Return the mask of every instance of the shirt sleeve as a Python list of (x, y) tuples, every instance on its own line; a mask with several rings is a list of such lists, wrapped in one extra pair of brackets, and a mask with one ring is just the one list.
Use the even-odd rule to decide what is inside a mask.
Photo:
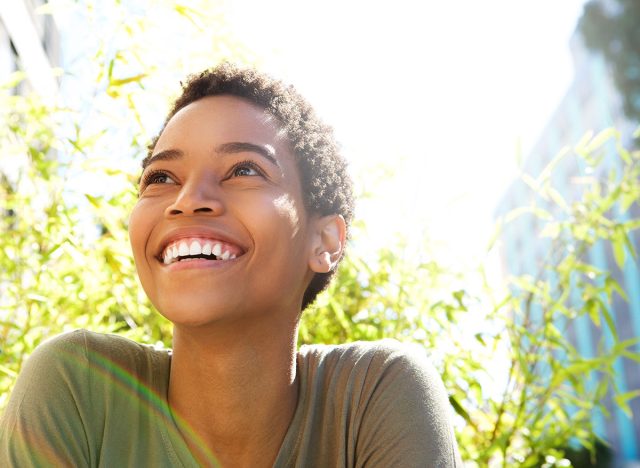
[(377, 349), (368, 369), (365, 397), (360, 404), (364, 405), (361, 424), (356, 447), (356, 466), (367, 468), (389, 467), (412, 468), (427, 468), (462, 467), (451, 423), (451, 410), (442, 380), (424, 354), (409, 346), (389, 340)]
[(77, 331), (58, 336), (40, 345), (26, 361), (14, 387), (6, 409), (0, 421), (0, 467), (66, 467), (91, 466), (86, 428), (88, 421), (83, 402), (89, 401), (88, 366), (85, 338), (83, 332)]

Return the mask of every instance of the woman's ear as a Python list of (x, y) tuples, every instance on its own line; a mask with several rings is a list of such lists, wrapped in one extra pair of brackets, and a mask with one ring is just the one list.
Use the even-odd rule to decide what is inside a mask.
[(309, 266), (311, 270), (317, 273), (326, 273), (332, 270), (336, 266), (342, 255), (345, 246), (346, 232), (346, 224), (344, 218), (339, 214), (320, 217), (314, 220), (314, 230), (313, 241), (309, 261)]

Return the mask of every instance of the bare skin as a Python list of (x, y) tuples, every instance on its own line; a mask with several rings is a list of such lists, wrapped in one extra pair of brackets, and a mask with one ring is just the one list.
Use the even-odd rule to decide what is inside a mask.
[[(329, 271), (338, 261), (345, 242), (345, 222), (339, 215), (309, 216), (304, 207), (300, 179), (293, 156), (276, 123), (263, 110), (237, 97), (218, 96), (203, 98), (185, 107), (171, 119), (153, 150), (155, 157), (143, 173), (139, 200), (131, 215), (129, 227), (132, 248), (142, 286), (157, 309), (175, 325), (168, 399), (173, 412), (180, 421), (184, 439), (201, 466), (214, 465), (214, 456), (223, 467), (267, 467), (273, 465), (297, 404), (296, 355), (297, 324), (304, 292), (315, 273)], [(178, 241), (221, 242), (235, 257), (225, 260), (166, 261), (167, 246)]]
[[(170, 404), (176, 413), (184, 416), (185, 421), (203, 440), (224, 467), (272, 467), (294, 412), (298, 393), (295, 362), (295, 327), (283, 325), (282, 331), (255, 327), (251, 330), (244, 329), (239, 340), (237, 334), (217, 333), (205, 336), (198, 330), (176, 328), (174, 335), (174, 354), (172, 359), (169, 398)], [(204, 454), (194, 441), (187, 437), (187, 442), (202, 466), (206, 465)]]

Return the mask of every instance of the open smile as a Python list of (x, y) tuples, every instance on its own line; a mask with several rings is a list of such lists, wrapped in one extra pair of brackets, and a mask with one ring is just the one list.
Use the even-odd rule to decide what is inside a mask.
[(238, 246), (220, 240), (197, 237), (188, 237), (179, 239), (171, 242), (164, 248), (158, 259), (167, 266), (179, 262), (185, 262), (197, 260), (216, 261), (225, 261), (232, 260), (243, 255), (244, 253), (243, 249)]

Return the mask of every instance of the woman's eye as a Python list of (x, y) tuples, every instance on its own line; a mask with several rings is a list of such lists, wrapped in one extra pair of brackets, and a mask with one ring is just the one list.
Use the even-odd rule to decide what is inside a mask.
[(166, 173), (161, 171), (153, 172), (148, 174), (144, 179), (144, 186), (155, 184), (173, 184), (177, 183)]
[(233, 168), (232, 172), (232, 176), (235, 177), (258, 176), (262, 176), (262, 171), (253, 163), (246, 162), (237, 165)]

